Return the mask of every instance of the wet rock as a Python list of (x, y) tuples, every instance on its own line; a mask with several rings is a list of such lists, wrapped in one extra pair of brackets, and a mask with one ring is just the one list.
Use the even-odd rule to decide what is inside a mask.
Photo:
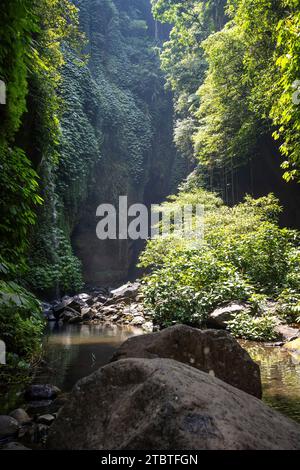
[(141, 449), (154, 450), (200, 450), (251, 450), (300, 449), (300, 426), (269, 407), (259, 400), (203, 372), (189, 366), (170, 359), (134, 359), (122, 360), (109, 364), (90, 376), (78, 382), (74, 388), (69, 402), (63, 409), (50, 429), (47, 444), (47, 449), (86, 450), (137, 450)]
[(226, 328), (228, 322), (233, 318), (235, 314), (243, 312), (249, 312), (249, 305), (242, 303), (230, 303), (230, 304), (218, 308), (213, 311), (209, 316), (207, 323), (211, 326), (219, 328)]
[(159, 332), (130, 338), (122, 344), (113, 356), (111, 361), (115, 361), (126, 358), (133, 357), (152, 359), (159, 358), (169, 358), (189, 365), (202, 371), (212, 374), (227, 383), (246, 392), (259, 398), (262, 396), (262, 390), (259, 366), (251, 359), (249, 355), (240, 345), (228, 332), (221, 330), (201, 330), (183, 325), (177, 325)]
[(31, 420), (31, 419), (25, 410), (21, 408), (20, 408), (11, 412), (9, 416), (10, 416), (18, 421), (18, 423), (22, 425), (25, 424), (29, 423)]
[(19, 450), (24, 451), (28, 450), (32, 450), (19, 443), (20, 442), (10, 442), (3, 446), (1, 450), (14, 450), (12, 451)]
[(278, 325), (275, 327), (275, 331), (282, 340), (287, 341), (292, 341), (300, 337), (300, 330), (286, 325)]
[(37, 418), (37, 423), (42, 424), (49, 426), (54, 422), (55, 418), (52, 414), (44, 414), (46, 415), (42, 415)]
[(9, 437), (13, 437), (17, 435), (19, 431), (20, 427), (20, 425), (18, 421), (14, 418), (10, 416), (4, 415), (0, 415), (0, 439), (1, 439)]
[(32, 400), (47, 400), (55, 398), (61, 393), (61, 390), (57, 387), (53, 385), (49, 384), (31, 384), (27, 389), (25, 395), (27, 399)]

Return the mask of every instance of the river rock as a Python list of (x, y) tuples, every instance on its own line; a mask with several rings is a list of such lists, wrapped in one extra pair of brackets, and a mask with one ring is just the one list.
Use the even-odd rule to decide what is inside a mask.
[(93, 297), (90, 295), (86, 293), (82, 293), (75, 296), (74, 296), (73, 300), (74, 300), (80, 303), (84, 303), (89, 305), (93, 301)]
[(122, 286), (117, 289), (111, 291), (111, 293), (114, 299), (127, 298), (133, 299), (137, 296), (139, 291), (140, 286), (141, 285), (137, 282), (133, 283), (128, 283)]
[(215, 376), (231, 385), (259, 398), (262, 396), (262, 391), (259, 366), (251, 359), (249, 355), (228, 332), (220, 330), (201, 330), (183, 325), (177, 325), (159, 332), (130, 338), (121, 345), (112, 358), (111, 361), (132, 357), (154, 359), (159, 357), (164, 358), (169, 358), (186, 364)]
[(27, 399), (32, 400), (49, 400), (57, 397), (61, 392), (59, 388), (53, 385), (49, 384), (32, 384), (34, 385), (30, 385), (26, 391), (25, 395)]
[(106, 296), (105, 298), (105, 296), (100, 294), (101, 295), (99, 295), (94, 299), (94, 303), (98, 303), (103, 304), (108, 300)]
[(219, 328), (227, 328), (227, 322), (231, 320), (234, 316), (234, 315), (238, 313), (245, 312), (249, 313), (249, 308), (247, 304), (243, 303), (229, 303), (228, 305), (220, 307), (211, 312), (207, 321), (208, 325)]
[(4, 415), (0, 415), (0, 439), (2, 439), (8, 437), (12, 437), (17, 435), (20, 428), (20, 425), (18, 421), (14, 418), (10, 416)]
[(74, 310), (79, 314), (81, 313), (81, 309), (87, 306), (88, 305), (78, 299), (77, 301), (74, 297), (73, 299), (69, 305), (68, 304), (68, 309), (70, 309)]
[(133, 358), (117, 361), (102, 368), (90, 376), (78, 382), (74, 388), (69, 402), (62, 410), (50, 429), (47, 444), (47, 449), (86, 450), (175, 450), (209, 450), (300, 449), (300, 425), (286, 418), (259, 400), (203, 372), (189, 366), (170, 359), (141, 359)]
[(21, 408), (19, 408), (17, 409), (12, 411), (9, 416), (10, 416), (18, 421), (18, 423), (22, 425), (25, 424), (29, 423), (31, 420), (31, 419), (25, 410)]
[(300, 337), (300, 330), (295, 328), (293, 328), (287, 325), (278, 325), (275, 327), (275, 331), (282, 340), (287, 341), (287, 342), (292, 341)]
[(37, 418), (37, 423), (42, 424), (49, 426), (54, 422), (55, 418), (52, 414), (44, 414), (46, 415), (42, 415)]

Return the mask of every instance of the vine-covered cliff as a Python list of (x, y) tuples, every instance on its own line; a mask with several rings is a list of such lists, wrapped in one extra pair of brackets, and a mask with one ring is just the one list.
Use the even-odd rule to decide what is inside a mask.
[(52, 291), (56, 288), (65, 291), (78, 289), (81, 282), (81, 268), (77, 258), (72, 255), (71, 242), (83, 268), (83, 280), (92, 284), (104, 283), (127, 278), (139, 249), (136, 244), (125, 241), (99, 241), (96, 236), (96, 209), (100, 203), (112, 203), (117, 207), (119, 195), (128, 195), (128, 202), (159, 202), (172, 190), (183, 175), (183, 171), (173, 166), (176, 153), (173, 144), (172, 97), (164, 88), (164, 80), (160, 67), (158, 53), (155, 47), (160, 45), (166, 30), (158, 33), (152, 15), (149, 1), (125, 0), (79, 0), (75, 3), (79, 9), (79, 21), (87, 39), (83, 58), (67, 44), (63, 50), (65, 63), (62, 72), (62, 81), (59, 91), (63, 100), (64, 112), (61, 119), (61, 134), (58, 163), (54, 170), (51, 161), (42, 162), (40, 166), (45, 204), (40, 210), (39, 223), (35, 228), (32, 244), (30, 282), (37, 290)]

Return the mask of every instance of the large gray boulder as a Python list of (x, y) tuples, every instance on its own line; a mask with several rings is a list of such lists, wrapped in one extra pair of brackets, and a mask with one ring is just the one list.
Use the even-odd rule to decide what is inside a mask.
[(251, 359), (249, 355), (228, 332), (220, 330), (201, 330), (183, 325), (177, 325), (155, 333), (129, 338), (116, 352), (112, 358), (111, 361), (132, 357), (152, 359), (160, 357), (163, 358), (169, 358), (189, 365), (217, 377), (227, 383), (246, 392), (259, 398), (262, 396), (262, 390), (259, 366)]
[(300, 426), (271, 409), (261, 401), (207, 374), (189, 366), (170, 359), (142, 359), (132, 358), (111, 363), (76, 384), (69, 401), (59, 414), (57, 419), (50, 429), (47, 444), (48, 449), (127, 450), (198, 450), (295, 449), (300, 449)]

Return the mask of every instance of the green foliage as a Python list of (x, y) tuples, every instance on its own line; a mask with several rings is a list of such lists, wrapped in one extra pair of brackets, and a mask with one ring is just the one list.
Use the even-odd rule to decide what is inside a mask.
[(242, 236), (237, 240), (233, 240), (230, 249), (232, 253), (231, 259), (240, 270), (246, 274), (252, 285), (256, 286), (259, 291), (274, 294), (284, 285), (288, 268), (288, 256), (289, 252), (292, 248), (293, 233), (286, 229), (280, 229), (272, 223), (264, 222), (253, 232)]
[(0, 283), (0, 323), (1, 339), (5, 342), (8, 355), (8, 359), (14, 360), (14, 355), (27, 361), (31, 360), (35, 354), (39, 352), (41, 344), (41, 336), (44, 325), (41, 315), (41, 308), (39, 303), (35, 297), (26, 290), (14, 282), (1, 280)]
[(35, 252), (32, 253), (29, 265), (29, 271), (26, 278), (34, 291), (54, 295), (59, 295), (59, 293), (74, 293), (79, 291), (83, 286), (81, 270), (81, 264), (77, 257), (73, 255), (70, 242), (66, 238), (62, 231), (54, 227), (49, 229), (49, 233), (39, 233), (35, 247)]
[(300, 27), (299, 0), (255, 0), (203, 1), (152, 0), (155, 18), (173, 25), (169, 41), (165, 44), (161, 54), (162, 66), (166, 73), (168, 82), (174, 91), (178, 120), (175, 126), (175, 143), (188, 159), (197, 156), (204, 181), (210, 189), (222, 190), (225, 201), (234, 203), (236, 199), (235, 174), (240, 165), (250, 165), (253, 158), (261, 153), (261, 136), (273, 136), (277, 142), (283, 157), (284, 178), (288, 181), (299, 178), (300, 148), (298, 136), (300, 127), (299, 87), (300, 59), (299, 31)]
[(298, 291), (294, 289), (290, 288), (285, 288), (280, 294), (278, 298), (278, 306), (277, 310), (280, 317), (283, 320), (287, 323), (300, 323), (300, 298), (299, 289)]
[(219, 304), (236, 299), (246, 300), (251, 293), (251, 289), (239, 274), (234, 267), (219, 260), (209, 251), (203, 253), (199, 250), (180, 251), (172, 252), (164, 258), (163, 267), (154, 270), (147, 279), (144, 288), (144, 292), (146, 299), (146, 305), (154, 311), (156, 322), (165, 327), (177, 322), (195, 325), (201, 325), (207, 318), (210, 311)]
[(204, 83), (199, 89), (197, 93), (200, 99), (200, 108), (194, 112), (198, 122), (198, 129), (194, 136), (195, 153), (200, 160), (209, 170), (213, 169), (221, 171), (225, 169), (232, 171), (236, 167), (247, 162), (253, 153), (257, 138), (260, 132), (258, 124), (247, 103), (249, 92), (247, 85), (243, 80), (244, 66), (243, 62), (244, 46), (241, 35), (238, 29), (234, 27), (227, 27), (209, 37), (202, 45), (205, 51), (209, 66)]
[(0, 232), (0, 244), (1, 256), (16, 263), (20, 263), (28, 244), (27, 233), (29, 227), (35, 223), (36, 217), (34, 210), (34, 205), (41, 204), (42, 200), (38, 194), (38, 189), (37, 174), (33, 169), (30, 162), (23, 151), (16, 147), (12, 149), (7, 146), (0, 146), (1, 197), (0, 206), (1, 217)]
[[(169, 235), (150, 240), (140, 258), (141, 266), (153, 270), (145, 277), (144, 288), (146, 304), (154, 313), (155, 322), (164, 326), (177, 322), (199, 325), (203, 324), (212, 310), (217, 306), (232, 300), (250, 301), (252, 315), (260, 315), (268, 310), (267, 299), (271, 297), (275, 300), (280, 293), (289, 286), (299, 285), (299, 250), (298, 232), (279, 228), (275, 219), (281, 211), (276, 198), (272, 195), (255, 200), (248, 196), (244, 202), (232, 207), (225, 206), (217, 196), (200, 188), (196, 189), (190, 186), (182, 188), (178, 194), (162, 205), (162, 212), (170, 212), (176, 207), (188, 204), (203, 204), (205, 208), (204, 227), (204, 238), (201, 242), (196, 239), (182, 237), (181, 233), (174, 232)], [(250, 339), (273, 339), (272, 327), (273, 323), (269, 318), (256, 319), (251, 317), (241, 316), (230, 326), (236, 335), (240, 324), (241, 334), (244, 338), (248, 329)]]
[[(78, 30), (77, 8), (68, 0), (44, 0), (40, 1), (12, 0), (2, 4), (0, 24), (1, 34), (0, 59), (0, 78), (7, 84), (7, 105), (1, 106), (0, 145), (0, 180), (1, 198), (0, 209), (2, 217), (0, 227), (1, 268), (0, 273), (0, 334), (7, 347), (9, 364), (7, 369), (25, 367), (39, 351), (43, 326), (39, 302), (24, 286), (28, 286), (24, 280), (27, 267), (28, 248), (32, 241), (31, 234), (37, 219), (37, 207), (41, 206), (42, 200), (38, 166), (41, 161), (53, 166), (57, 158), (56, 146), (59, 138), (59, 115), (61, 103), (57, 93), (57, 89), (61, 79), (61, 70), (64, 60), (61, 48), (63, 41), (68, 41), (74, 46), (82, 37)], [(68, 282), (74, 261), (68, 251), (65, 258), (61, 261), (64, 267), (64, 282)], [(44, 187), (52, 183), (48, 180), (44, 180)]]
[(34, 55), (33, 48), (33, 34), (39, 32), (38, 19), (33, 9), (31, 0), (13, 0), (3, 3), (1, 10), (0, 28), (1, 32), (0, 64), (0, 79), (6, 83), (7, 89), (7, 107), (1, 109), (1, 117), (0, 142), (3, 138), (12, 139), (15, 133), (20, 127), (22, 116), (26, 109), (26, 96), (28, 91), (27, 76), (27, 68)]
[(237, 313), (233, 319), (227, 322), (227, 326), (232, 335), (239, 338), (242, 338), (254, 341), (271, 341), (276, 340), (277, 336), (274, 330), (276, 324), (274, 318), (269, 316), (254, 317), (246, 313), (242, 312), (241, 313)]
[(297, 137), (300, 127), (300, 114), (299, 107), (293, 99), (293, 93), (298, 97), (297, 86), (300, 68), (299, 39), (300, 17), (298, 0), (280, 0), (273, 2), (258, 0), (250, 1), (241, 0), (232, 2), (231, 13), (234, 21), (243, 35), (243, 40), (246, 48), (244, 58), (246, 69), (244, 79), (251, 93), (251, 107), (260, 117), (272, 119), (276, 129), (273, 135), (275, 139), (279, 140), (281, 152), (285, 159), (283, 166), (286, 170), (284, 176), (286, 180), (299, 179), (299, 171), (300, 149)]

